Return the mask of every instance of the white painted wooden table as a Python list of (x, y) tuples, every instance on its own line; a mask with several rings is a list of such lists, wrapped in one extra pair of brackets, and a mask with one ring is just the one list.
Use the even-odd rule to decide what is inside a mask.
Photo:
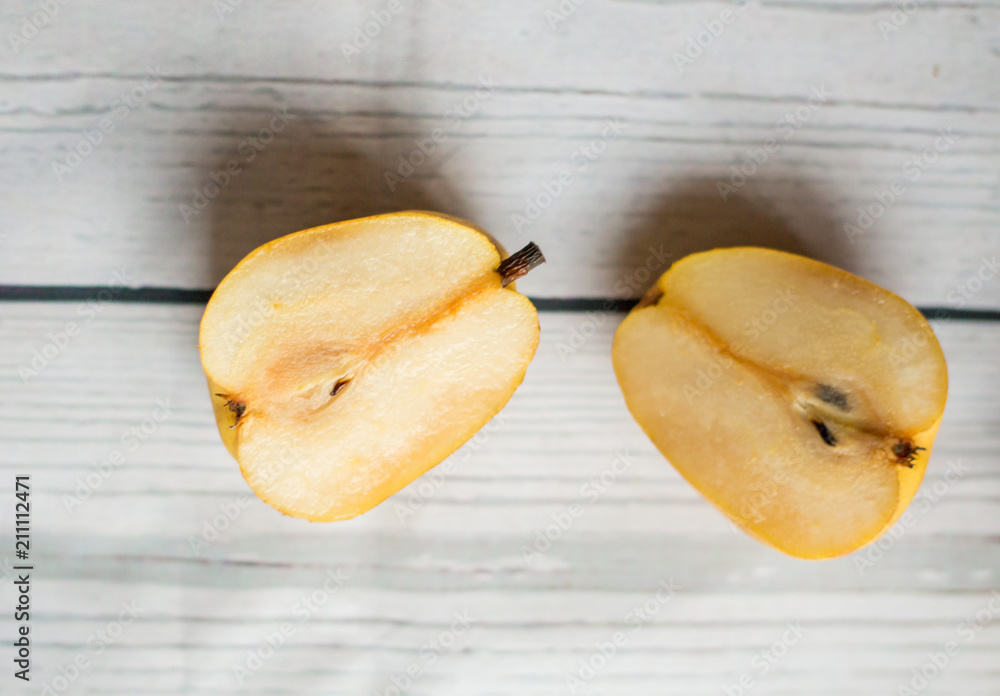
[[(640, 0), (488, 3), (422, 2), (7, 0), (0, 8), (0, 453), (2, 694), (719, 694), (999, 694), (1000, 681), (1000, 541), (1000, 130), (1000, 3), (917, 0), (902, 8), (869, 0), (735, 3)], [(449, 473), (419, 481), (359, 520), (323, 526), (283, 517), (253, 497), (217, 437), (198, 361), (195, 333), (206, 294), (245, 252), (278, 235), (336, 220), (404, 208), (434, 209), (476, 221), (512, 249), (536, 240), (550, 260), (520, 286), (541, 302), (542, 343), (524, 384), (498, 419), (449, 460)], [(944, 424), (913, 518), (873, 548), (833, 562), (807, 563), (784, 557), (736, 532), (661, 459), (627, 414), (611, 371), (608, 348), (621, 314), (601, 301), (633, 299), (674, 259), (695, 250), (742, 243), (781, 247), (833, 262), (888, 287), (930, 312), (950, 365), (951, 393)], [(29, 474), (32, 488), (31, 684), (14, 679), (14, 476)], [(616, 461), (629, 467), (596, 497), (585, 487)], [(541, 557), (526, 560), (523, 551), (546, 533), (555, 540)]]

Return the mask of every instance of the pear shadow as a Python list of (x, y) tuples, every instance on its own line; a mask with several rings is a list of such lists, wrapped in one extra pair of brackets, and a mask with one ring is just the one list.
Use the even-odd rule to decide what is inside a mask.
[[(414, 138), (382, 133), (376, 129), (390, 124), (367, 125), (368, 133), (351, 141), (333, 132), (333, 120), (308, 120), (289, 111), (284, 123), (269, 110), (236, 126), (238, 147), (204, 168), (210, 174), (200, 185), (206, 194), (215, 193), (212, 183), (222, 183), (208, 204), (212, 282), (216, 285), (246, 254), (274, 239), (301, 230), (345, 220), (405, 210), (428, 210), (464, 218), (463, 207), (445, 179), (436, 175), (432, 162), (417, 170), (414, 176), (400, 177), (398, 171), (401, 156), (405, 158), (415, 151)], [(394, 132), (419, 130), (420, 125), (392, 123)]]
[[(790, 184), (764, 181), (758, 184), (751, 181), (739, 190), (721, 195), (718, 182), (727, 180), (721, 175), (719, 179), (701, 178), (690, 180), (660, 198), (647, 210), (641, 210), (633, 216), (635, 223), (619, 238), (616, 251), (618, 267), (625, 269), (648, 268), (653, 275), (645, 287), (633, 287), (635, 297), (641, 295), (650, 284), (673, 263), (690, 254), (718, 248), (741, 246), (758, 246), (804, 255), (850, 271), (856, 266), (856, 253), (841, 228), (841, 222), (832, 214), (833, 206), (829, 198), (810, 183), (799, 181)], [(794, 188), (794, 195), (789, 195), (788, 186)]]

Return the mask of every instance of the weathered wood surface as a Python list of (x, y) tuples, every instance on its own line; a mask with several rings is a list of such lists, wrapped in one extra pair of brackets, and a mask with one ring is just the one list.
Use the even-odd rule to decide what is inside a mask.
[[(107, 284), (117, 270), (137, 285), (211, 288), (242, 255), (267, 239), (305, 227), (392, 209), (424, 207), (471, 218), (515, 249), (534, 238), (551, 258), (551, 266), (525, 285), (536, 296), (636, 296), (646, 274), (693, 250), (747, 242), (800, 250), (848, 267), (922, 305), (1000, 307), (1000, 283), (972, 281), (1000, 247), (997, 167), (1000, 101), (996, 48), (1000, 39), (1000, 6), (993, 3), (920, 3), (896, 28), (892, 7), (879, 3), (718, 3), (586, 2), (559, 23), (546, 15), (558, 3), (473, 6), (450, 2), (402, 3), (401, 10), (358, 55), (344, 58), (342, 46), (381, 4), (294, 2), (242, 5), (219, 17), (209, 2), (171, 4), (70, 2), (34, 38), (7, 56), (0, 72), (3, 233), (0, 275), (5, 283)], [(689, 64), (676, 65), (707, 24), (724, 29)], [(0, 26), (14, 26), (36, 5), (13, 1), (0, 10)], [(879, 211), (877, 195), (890, 205), (864, 228), (857, 207)], [(93, 149), (84, 139), (105, 120), (109, 131)], [(752, 172), (743, 185), (733, 166)], [(400, 157), (418, 163), (409, 174)]]
[[(886, 2), (664, 2), (636, 0), (481, 4), (407, 1), (356, 55), (342, 49), (388, 2), (220, 3), (63, 2), (47, 21), (39, 1), (13, 0), (0, 8), (0, 285), (91, 285), (211, 288), (246, 252), (277, 235), (336, 220), (404, 208), (434, 209), (468, 218), (490, 230), (511, 250), (536, 240), (550, 261), (519, 285), (536, 298), (635, 297), (674, 259), (700, 248), (749, 243), (802, 251), (853, 270), (923, 306), (1000, 309), (1000, 278), (993, 269), (1000, 244), (1000, 3), (945, 0), (896, 7)], [(913, 522), (862, 554), (819, 564), (790, 560), (737, 533), (658, 456), (625, 411), (607, 356), (619, 315), (542, 313), (542, 343), (527, 380), (500, 417), (449, 461), (443, 478), (424, 478), (359, 520), (315, 526), (279, 515), (252, 497), (214, 430), (195, 345), (200, 307), (97, 303), (0, 303), (0, 512), (3, 522), (0, 634), (12, 636), (9, 527), (13, 475), (32, 473), (37, 567), (33, 599), (35, 682), (24, 690), (5, 671), (0, 693), (39, 693), (44, 682), (67, 694), (394, 694), (392, 676), (415, 670), (411, 694), (570, 694), (566, 679), (620, 630), (625, 644), (576, 694), (736, 694), (741, 675), (754, 681), (744, 694), (893, 694), (951, 640), (961, 649), (921, 693), (995, 695), (1000, 687), (997, 628), (969, 632), (969, 617), (994, 619), (1000, 562), (1000, 323), (934, 322), (951, 367), (950, 404)], [(292, 629), (282, 648), (241, 684), (233, 673), (286, 622)], [(577, 503), (584, 512), (530, 564), (522, 552)], [(620, 456), (632, 464), (595, 499), (584, 488)], [(344, 586), (314, 611), (299, 604), (339, 570)], [(59, 669), (80, 656), (92, 662), (61, 689)], [(766, 655), (786, 635), (797, 640), (765, 675)], [(446, 631), (463, 611), (473, 624), (452, 642)], [(123, 460), (106, 477), (93, 473), (118, 450)], [(135, 603), (138, 621), (118, 627), (123, 604)], [(889, 199), (868, 226), (857, 211)], [(54, 348), (70, 321), (81, 331)], [(117, 636), (103, 651), (99, 630)]]
[[(962, 643), (958, 624), (989, 605), (1000, 565), (1000, 368), (994, 356), (1000, 329), (995, 323), (949, 322), (936, 326), (952, 369), (949, 408), (912, 524), (903, 526), (878, 549), (822, 564), (790, 560), (735, 531), (664, 462), (627, 415), (607, 355), (619, 315), (607, 315), (588, 340), (567, 355), (569, 336), (601, 315), (542, 313), (542, 343), (524, 384), (498, 419), (440, 469), (441, 479), (423, 478), (362, 518), (332, 525), (314, 525), (282, 516), (253, 497), (217, 439), (195, 347), (199, 307), (107, 305), (36, 377), (20, 380), (17, 370), (79, 314), (78, 303), (23, 304), (0, 307), (2, 501), (9, 520), (12, 476), (33, 473), (37, 556), (36, 660), (45, 679), (82, 652), (95, 662), (79, 679), (78, 693), (232, 693), (380, 693), (411, 663), (427, 668), (410, 693), (557, 693), (566, 689), (565, 677), (619, 629), (629, 638), (618, 654), (580, 693), (716, 694), (746, 671), (760, 693), (891, 693), (948, 640), (959, 640), (963, 650), (935, 684), (940, 693), (991, 694), (999, 680), (995, 628)], [(232, 669), (285, 621), (295, 627), (285, 646), (240, 687)], [(135, 601), (145, 612), (109, 651), (94, 657), (86, 639), (118, 616), (120, 603)], [(431, 666), (419, 651), (465, 610), (478, 622)], [(752, 657), (783, 637), (786, 622), (800, 622), (804, 635), (766, 675)], [(345, 573), (344, 587), (314, 615), (296, 602), (322, 586), (329, 571)], [(575, 504), (583, 511), (540, 557), (523, 553)], [(630, 611), (654, 598), (662, 580), (679, 587), (646, 624)], [(597, 496), (584, 489), (623, 454), (631, 465)], [(117, 450), (124, 458), (106, 477), (94, 473)]]

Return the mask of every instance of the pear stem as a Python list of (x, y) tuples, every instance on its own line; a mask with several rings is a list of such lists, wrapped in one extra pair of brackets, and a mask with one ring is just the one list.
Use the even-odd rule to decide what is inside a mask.
[(536, 243), (531, 242), (523, 248), (501, 262), (497, 270), (501, 277), (501, 287), (505, 287), (510, 283), (524, 276), (533, 269), (545, 262), (545, 258)]

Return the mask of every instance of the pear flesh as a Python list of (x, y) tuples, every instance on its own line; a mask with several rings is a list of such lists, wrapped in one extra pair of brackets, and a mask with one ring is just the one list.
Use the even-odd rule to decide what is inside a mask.
[(612, 351), (615, 372), (630, 412), (661, 452), (692, 485), (746, 531), (782, 551), (802, 558), (825, 558), (845, 554), (877, 538), (899, 517), (917, 491), (943, 411), (947, 389), (946, 365), (939, 344), (921, 314), (900, 297), (844, 271), (800, 256), (758, 248), (733, 248), (692, 255), (673, 265), (617, 330)]
[(280, 238), (251, 253), (223, 280), (207, 307), (201, 324), (200, 346), (220, 433), (256, 495), (286, 514), (315, 521), (345, 520), (368, 510), (443, 460), (474, 434), (504, 406), (522, 380), (538, 343), (539, 329), (535, 307), (508, 282), (544, 260), (533, 244), (501, 265), (500, 253), (485, 234), (463, 222), (430, 213), (411, 212), (379, 216), (319, 227)]

